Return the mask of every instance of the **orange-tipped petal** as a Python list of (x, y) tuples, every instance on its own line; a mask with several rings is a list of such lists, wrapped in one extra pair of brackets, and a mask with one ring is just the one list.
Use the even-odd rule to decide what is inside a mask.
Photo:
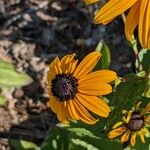
[(69, 101), (67, 107), (68, 105), (68, 112), (70, 117), (71, 115), (71, 119), (74, 120), (79, 120), (80, 117), (77, 113), (76, 109), (74, 105), (73, 100), (71, 100)]
[(121, 143), (122, 141), (123, 143), (127, 141), (129, 138), (129, 136), (131, 132), (132, 131), (128, 130), (122, 135), (121, 139)]
[(55, 62), (55, 66), (54, 67), (56, 74), (62, 74), (61, 63), (58, 57), (56, 57)]
[(107, 22), (114, 18), (115, 17), (121, 14), (131, 7), (137, 0), (111, 0), (99, 10), (94, 19), (94, 22), (97, 24)]
[(93, 95), (97, 96), (104, 95), (108, 94), (112, 92), (112, 87), (108, 84), (99, 82), (90, 84), (90, 83), (87, 82), (87, 83), (79, 85), (78, 90), (80, 93), (88, 95)]
[(83, 106), (79, 103), (77, 99), (72, 103), (74, 103), (74, 107), (75, 107), (77, 112), (80, 117), (80, 120), (88, 124), (94, 124), (99, 120), (97, 120), (91, 116), (89, 112), (83, 107), (85, 106)]
[(53, 96), (50, 96), (49, 105), (53, 112), (57, 113), (59, 109), (59, 107), (63, 104), (57, 101), (56, 100)]
[(135, 144), (136, 139), (136, 135), (137, 133), (136, 132), (132, 132), (132, 133), (131, 137), (130, 142), (133, 147)]
[(150, 45), (148, 38), (149, 40), (150, 32), (150, 0), (142, 0), (141, 3), (140, 13), (139, 24), (139, 29), (138, 27), (139, 31), (139, 39), (141, 43), (141, 45), (145, 48), (150, 48), (149, 45)]
[(87, 82), (91, 84), (92, 83), (102, 82), (107, 83), (114, 81), (116, 78), (117, 80), (117, 76), (115, 72), (110, 70), (100, 70), (98, 71), (97, 71), (90, 73), (83, 78), (82, 77), (79, 81), (78, 80), (79, 84), (86, 83), (87, 83)]
[(117, 137), (124, 133), (127, 129), (126, 127), (121, 127), (117, 128), (113, 130), (108, 133), (108, 138), (112, 139)]
[(125, 34), (128, 40), (131, 41), (133, 33), (139, 21), (140, 10), (139, 12), (140, 9), (141, 1), (137, 1), (130, 10), (126, 19), (125, 28)]
[(90, 72), (95, 66), (99, 60), (101, 56), (101, 54), (97, 51), (95, 51), (91, 53), (85, 57), (76, 69), (74, 73), (74, 76), (77, 78), (81, 78), (81, 75), (82, 77)]
[(71, 66), (74, 61), (74, 57), (77, 55), (73, 54), (70, 54), (72, 55), (67, 55), (62, 58), (61, 60), (61, 64), (62, 72), (65, 73), (70, 73), (69, 70), (70, 72), (69, 68), (70, 64)]
[(111, 110), (109, 106), (102, 100), (95, 96), (90, 96), (79, 94), (77, 94), (77, 98), (82, 105), (92, 112), (103, 117), (108, 117), (109, 113)]
[(57, 115), (58, 120), (63, 123), (68, 123), (67, 118), (66, 119), (67, 115), (67, 110), (65, 105), (63, 104), (65, 103), (62, 103), (59, 108)]

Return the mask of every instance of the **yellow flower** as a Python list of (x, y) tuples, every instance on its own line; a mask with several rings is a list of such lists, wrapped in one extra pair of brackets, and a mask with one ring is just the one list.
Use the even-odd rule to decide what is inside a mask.
[(81, 63), (77, 66), (78, 60), (74, 60), (75, 54), (69, 55), (64, 56), (61, 60), (57, 57), (50, 65), (50, 70), (48, 73), (48, 83), (49, 87), (48, 89), (50, 97), (49, 103), (50, 107), (57, 115), (58, 120), (66, 124), (70, 120), (80, 120), (84, 122), (89, 124), (93, 124), (98, 121), (90, 115), (89, 111), (103, 117), (108, 117), (110, 110), (109, 106), (105, 102), (96, 96), (106, 95), (112, 91), (112, 87), (108, 83), (116, 79), (116, 73), (112, 71), (108, 70), (102, 70), (91, 72), (91, 71), (95, 66), (100, 59), (101, 55), (98, 51), (95, 51), (86, 56)]
[[(124, 12), (129, 9), (130, 9), (128, 14), (127, 17), (125, 25), (125, 34), (128, 40), (131, 41), (132, 37), (132, 35), (137, 25), (138, 27), (138, 32), (139, 38), (141, 45), (145, 48), (150, 48), (150, 0), (110, 0), (99, 10), (94, 19), (94, 21), (96, 24), (100, 24), (101, 23), (106, 24), (108, 23), (116, 17)], [(83, 0), (88, 4), (90, 4), (95, 2), (95, 0)]]
[(121, 136), (121, 142), (123, 143), (128, 141), (129, 139), (132, 146), (134, 146), (136, 141), (136, 136), (139, 135), (142, 142), (145, 143), (145, 139), (146, 133), (150, 133), (149, 132), (147, 128), (149, 124), (150, 126), (150, 113), (149, 115), (150, 107), (150, 103), (148, 104), (144, 110), (145, 111), (140, 111), (139, 107), (141, 103), (142, 102), (139, 102), (136, 107), (132, 110), (128, 111), (123, 111), (124, 115), (122, 119), (122, 121), (120, 121), (113, 126), (112, 128), (113, 130), (108, 133), (108, 138), (112, 139), (117, 137), (120, 136)]

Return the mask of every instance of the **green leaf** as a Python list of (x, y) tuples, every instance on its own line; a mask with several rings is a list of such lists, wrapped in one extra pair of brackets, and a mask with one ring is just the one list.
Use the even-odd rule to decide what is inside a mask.
[(147, 82), (145, 90), (143, 96), (148, 97), (146, 98), (150, 98), (150, 75), (149, 75), (146, 80)]
[(87, 137), (91, 138), (100, 139), (99, 134), (96, 135), (95, 133), (98, 132), (94, 130), (96, 130), (96, 126), (94, 125), (92, 126), (83, 124), (82, 122), (77, 122), (73, 121), (75, 122), (70, 122), (70, 124), (66, 126), (67, 125), (63, 126), (63, 125), (59, 127), (62, 127), (71, 133), (75, 134), (79, 137)]
[(5, 105), (7, 101), (5, 97), (1, 95), (0, 96), (0, 106), (4, 106)]
[(43, 146), (42, 144), (41, 150), (69, 150), (70, 143), (69, 140), (69, 135), (67, 131), (63, 128), (58, 127), (54, 127), (52, 130), (52, 131), (49, 136), (48, 139), (44, 144)]
[(117, 87), (110, 105), (115, 106), (111, 114), (108, 119), (108, 122), (105, 124), (109, 127), (111, 126), (119, 120), (122, 116), (122, 110), (124, 109), (128, 110), (135, 105), (137, 101), (141, 98), (144, 91), (146, 87), (147, 82), (145, 78), (144, 77), (140, 77), (134, 74), (131, 74), (124, 77), (124, 82), (120, 83)]
[(0, 69), (6, 69), (11, 70), (15, 70), (14, 66), (13, 65), (13, 64), (6, 62), (2, 60), (0, 60)]
[(31, 83), (32, 81), (32, 80), (28, 75), (24, 73), (20, 73), (16, 72), (13, 70), (3, 69), (5, 68), (1, 69), (0, 67), (0, 86), (1, 88), (5, 88), (18, 87), (27, 85)]
[(110, 65), (111, 59), (110, 50), (106, 43), (102, 41), (100, 41), (96, 49), (98, 51), (102, 54), (102, 56), (96, 67), (96, 69), (99, 69), (97, 70), (102, 69), (108, 69)]
[[(76, 144), (76, 148), (74, 145), (74, 150), (77, 149), (77, 148), (79, 145), (82, 150), (84, 149), (87, 150), (98, 150), (100, 149), (94, 146), (95, 145), (90, 144), (86, 141), (84, 141), (80, 139), (76, 139), (72, 138), (71, 141), (75, 146)], [(78, 147), (78, 149), (79, 149), (79, 148)]]
[(10, 140), (10, 143), (12, 147), (16, 150), (41, 150), (40, 147), (39, 147), (35, 144), (34, 143), (22, 140), (12, 140), (14, 139)]
[(98, 139), (86, 137), (80, 137), (71, 135), (72, 139), (71, 137), (71, 145), (72, 149), (70, 150), (74, 150), (79, 149), (78, 147), (80, 147), (81, 150), (83, 149), (88, 150), (105, 150), (109, 149), (108, 150), (112, 149), (112, 147), (116, 149), (114, 150), (121, 150), (123, 149), (121, 144), (120, 143), (115, 141), (116, 140), (109, 140), (107, 137), (103, 138), (102, 137)]
[(101, 124), (101, 120), (98, 124), (90, 125), (84, 124), (80, 122), (71, 122), (70, 127), (65, 129), (69, 130), (69, 134), (71, 138), (71, 145), (72, 149), (70, 150), (75, 150), (79, 149), (84, 150), (82, 149), (89, 150), (101, 150), (112, 149), (112, 147), (115, 147), (115, 150), (122, 150), (122, 145), (119, 143), (118, 142), (109, 140), (105, 134), (99, 127), (100, 123)]
[[(67, 125), (60, 125), (54, 129), (52, 129), (52, 133), (50, 133), (48, 140), (42, 148), (42, 150), (103, 150), (110, 149), (115, 146), (115, 150), (122, 150), (122, 145), (115, 141), (112, 141), (108, 140), (108, 138), (100, 133), (100, 131), (96, 125), (91, 126), (89, 125), (84, 124), (80, 122), (71, 122), (71, 124)], [(94, 129), (96, 130), (93, 130)], [(95, 134), (96, 133), (98, 134)]]
[[(144, 49), (142, 49), (139, 53), (139, 55), (138, 56), (141, 63), (144, 71), (149, 72), (150, 70), (150, 50)], [(139, 65), (139, 66), (141, 65), (137, 63), (139, 62), (137, 60), (136, 62), (136, 66), (138, 66)]]

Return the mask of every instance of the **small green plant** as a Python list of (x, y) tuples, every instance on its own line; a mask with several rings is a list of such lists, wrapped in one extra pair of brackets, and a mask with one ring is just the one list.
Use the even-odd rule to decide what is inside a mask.
[[(32, 80), (27, 74), (18, 72), (16, 71), (14, 66), (10, 63), (6, 62), (2, 60), (0, 60), (0, 88), (1, 90), (8, 89), (15, 87), (19, 87), (27, 85), (31, 83), (32, 81)], [(6, 101), (7, 101), (5, 97), (1, 95), (0, 96), (0, 105), (5, 105)]]

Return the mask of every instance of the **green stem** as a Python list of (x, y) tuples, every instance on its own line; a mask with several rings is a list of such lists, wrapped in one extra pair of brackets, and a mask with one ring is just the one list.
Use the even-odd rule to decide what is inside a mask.
[[(132, 49), (135, 54), (136, 59), (138, 64), (138, 66), (136, 66), (136, 68), (139, 73), (140, 70), (141, 72), (143, 67), (139, 58), (139, 54), (137, 46), (137, 42), (135, 38), (134, 34), (132, 35), (132, 39), (133, 40), (129, 41)], [(124, 13), (122, 15), (122, 19), (125, 25), (126, 21), (126, 17)]]
[(48, 140), (51, 132), (55, 125), (56, 118), (55, 116), (52, 120), (52, 123), (48, 130), (45, 138), (40, 147), (43, 148), (45, 144)]

